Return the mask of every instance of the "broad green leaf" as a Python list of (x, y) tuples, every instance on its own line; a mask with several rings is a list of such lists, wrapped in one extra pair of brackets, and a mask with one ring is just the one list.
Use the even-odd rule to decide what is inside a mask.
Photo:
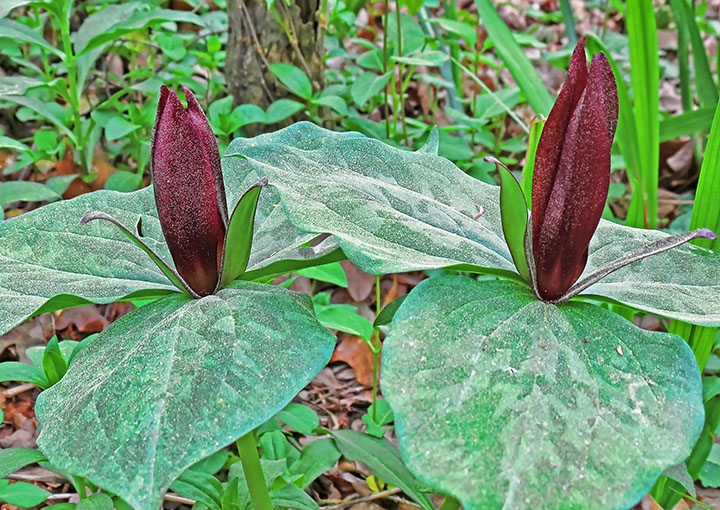
[(17, 482), (10, 484), (9, 480), (0, 480), (0, 502), (5, 502), (18, 507), (25, 508), (29, 508), (38, 505), (47, 499), (50, 493), (36, 486), (26, 482)]
[(42, 37), (37, 33), (28, 27), (11, 19), (3, 18), (0, 21), (0, 38), (9, 38), (18, 41), (32, 44), (59, 57), (64, 60), (64, 53), (50, 44)]
[(554, 510), (597, 508), (624, 510), (639, 501), (665, 469), (686, 459), (702, 428), (704, 417), (700, 376), (692, 351), (679, 336), (645, 331), (606, 309), (585, 303), (567, 303), (557, 306), (539, 302), (528, 288), (515, 282), (478, 281), (462, 275), (428, 279), (415, 288), (397, 313), (383, 349), (383, 393), (393, 409), (401, 449), (410, 469), (424, 482), (455, 495), (466, 509), (528, 508)]
[(224, 490), (220, 481), (211, 474), (189, 469), (182, 474), (171, 486), (171, 490), (184, 497), (190, 498), (205, 506), (211, 510), (220, 510), (221, 501)]
[(347, 105), (345, 101), (342, 97), (334, 95), (327, 95), (312, 100), (311, 102), (316, 105), (326, 106), (330, 108), (340, 115), (344, 116), (348, 115), (348, 110)]
[(312, 434), (313, 430), (319, 426), (319, 420), (317, 414), (311, 409), (301, 404), (295, 403), (290, 403), (281, 411), (275, 416), (277, 418), (301, 433), (307, 435)]
[(324, 473), (332, 469), (340, 457), (340, 453), (333, 440), (329, 438), (324, 438), (313, 441), (303, 448), (298, 459), (289, 466), (290, 474), (303, 476), (300, 488), (305, 489), (312, 484), (315, 479)]
[(41, 183), (30, 181), (9, 181), (0, 184), (0, 207), (16, 201), (49, 202), (59, 200), (61, 197), (51, 189)]
[[(427, 488), (420, 483), (407, 468), (396, 447), (384, 439), (380, 439), (348, 429), (338, 429), (340, 430), (329, 431), (342, 455), (350, 460), (359, 461), (366, 465), (373, 474), (387, 483), (400, 488), (408, 496), (426, 510), (433, 510), (434, 507), (427, 494)], [(435, 413), (430, 413), (425, 419), (432, 417)], [(432, 419), (428, 421), (436, 421)]]
[(247, 268), (250, 257), (253, 239), (254, 227), (259, 198), (262, 190), (267, 184), (267, 179), (261, 179), (247, 190), (240, 199), (231, 214), (227, 230), (222, 260), (221, 286), (224, 286), (238, 278), (244, 273)]
[(140, 128), (141, 126), (131, 122), (123, 116), (115, 116), (104, 126), (105, 130), (105, 136), (108, 141), (116, 140), (124, 137)]
[(390, 303), (384, 306), (380, 313), (377, 316), (373, 324), (374, 327), (379, 327), (391, 323), (395, 314), (407, 296), (408, 295), (404, 295), (397, 298)]
[(273, 102), (267, 109), (265, 113), (265, 124), (274, 124), (282, 121), (301, 111), (305, 108), (304, 104), (294, 100), (288, 99), (280, 99)]
[(362, 107), (372, 97), (380, 93), (385, 87), (391, 76), (391, 72), (379, 75), (372, 72), (364, 72), (355, 78), (351, 86), (350, 91), (351, 96), (356, 105)]
[(113, 510), (114, 507), (112, 498), (106, 494), (102, 493), (96, 493), (85, 499), (82, 499), (77, 503), (76, 510)]
[[(0, 223), (0, 333), (4, 333), (34, 313), (48, 312), (90, 303), (108, 303), (132, 296), (138, 298), (153, 298), (176, 292), (175, 288), (148, 256), (115, 226), (105, 222), (93, 222), (85, 226), (78, 224), (86, 213), (97, 210), (110, 214), (131, 229), (142, 223), (142, 240), (170, 266), (174, 266), (160, 228), (151, 187), (132, 193), (98, 191), (70, 200), (55, 203)], [(326, 262), (342, 259), (342, 254), (335, 251), (337, 245), (330, 238), (313, 247), (300, 247), (317, 236), (300, 232), (288, 219), (278, 204), (279, 196), (275, 190), (267, 188), (261, 195), (255, 225), (255, 232), (248, 270), (254, 278), (277, 274), (314, 264), (317, 259)], [(260, 177), (226, 168), (224, 175), (229, 204), (234, 205), (246, 189)]]
[(39, 450), (22, 448), (9, 448), (5, 449), (0, 449), (0, 478), (3, 478), (31, 464), (38, 462), (47, 460), (45, 456)]
[(105, 189), (123, 192), (129, 192), (137, 190), (142, 183), (142, 174), (121, 170), (115, 170), (108, 178), (105, 183)]
[(297, 273), (302, 276), (312, 279), (330, 283), (344, 288), (348, 288), (348, 280), (343, 268), (339, 263), (335, 262), (335, 263), (320, 265), (305, 269), (298, 270)]
[(0, 136), (0, 148), (6, 148), (14, 150), (20, 152), (26, 152), (30, 150), (28, 146), (21, 142), (17, 140), (4, 136)]
[(202, 19), (192, 12), (175, 10), (154, 8), (149, 10), (133, 9), (139, 2), (123, 7), (123, 11), (118, 11), (115, 15), (122, 13), (120, 18), (116, 17), (113, 24), (107, 27), (103, 24), (86, 21), (83, 25), (88, 24), (85, 30), (80, 29), (74, 39), (76, 56), (81, 56), (106, 43), (120, 38), (128, 33), (161, 24), (169, 21), (187, 23), (204, 26)]
[(304, 490), (292, 484), (288, 484), (276, 489), (270, 491), (270, 497), (274, 506), (296, 510), (317, 510), (319, 506)]
[(439, 25), (446, 31), (461, 37), (466, 40), (471, 47), (475, 47), (477, 39), (477, 33), (474, 26), (465, 22), (452, 19), (439, 18), (430, 20), (430, 21)]
[(249, 282), (236, 282), (214, 295), (195, 300), (180, 294), (147, 305), (113, 323), (93, 341), (92, 348), (81, 350), (62, 381), (40, 395), (36, 407), (41, 432), (37, 442), (54, 465), (86, 478), (120, 496), (137, 510), (156, 510), (166, 489), (186, 468), (270, 419), (282, 409), (329, 360), (336, 339), (315, 320), (308, 297), (277, 287)]
[(10, 381), (17, 382), (30, 382), (42, 388), (46, 388), (50, 385), (43, 371), (39, 367), (19, 362), (8, 361), (0, 363), (0, 382), (6, 382)]
[(292, 64), (280, 63), (270, 64), (270, 70), (280, 81), (284, 85), (293, 93), (306, 100), (310, 100), (312, 96), (312, 85), (305, 72)]
[[(270, 187), (278, 192), (284, 214), (301, 230), (316, 234), (331, 233), (349, 259), (365, 272), (377, 274), (449, 267), (517, 278), (502, 232), (497, 186), (491, 186), (469, 176), (445, 159), (425, 152), (411, 152), (395, 148), (355, 133), (334, 133), (308, 123), (299, 123), (280, 131), (250, 139), (236, 139), (229, 146), (224, 162), (228, 169), (240, 174), (269, 177)], [(720, 253), (686, 245), (646, 259), (616, 271), (588, 289), (585, 293), (610, 299), (644, 311), (702, 325), (720, 325)], [(626, 254), (668, 235), (657, 231), (633, 229), (602, 220), (590, 246), (587, 274)]]
[(709, 455), (705, 464), (700, 472), (700, 482), (706, 487), (713, 487), (715, 488), (720, 487), (720, 445), (716, 444), (713, 444)]

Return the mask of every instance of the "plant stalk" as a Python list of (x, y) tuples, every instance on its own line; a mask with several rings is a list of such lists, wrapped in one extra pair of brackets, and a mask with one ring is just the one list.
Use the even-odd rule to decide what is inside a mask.
[(259, 457), (253, 431), (252, 431), (239, 438), (236, 442), (247, 484), (254, 510), (273, 510), (273, 507)]
[[(380, 332), (379, 328), (374, 328), (372, 340), (373, 348), (373, 377), (372, 400), (372, 407), (373, 409), (372, 418), (376, 423), (377, 413), (378, 378), (379, 372), (379, 357), (381, 348), (380, 339)], [(376, 317), (381, 313), (381, 299), (380, 276), (376, 275), (375, 279), (376, 299)]]

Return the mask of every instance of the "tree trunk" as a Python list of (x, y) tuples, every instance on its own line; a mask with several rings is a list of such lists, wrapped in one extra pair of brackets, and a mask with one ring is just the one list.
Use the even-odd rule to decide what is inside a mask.
[(322, 36), (318, 19), (319, 0), (295, 0), (288, 6), (285, 0), (275, 0), (274, 8), (285, 27), (281, 25), (267, 6), (266, 0), (228, 0), (229, 33), (225, 72), (227, 82), (237, 104), (252, 103), (265, 109), (275, 100), (286, 97), (293, 97), (269, 70), (268, 65), (281, 62), (293, 64), (305, 72), (317, 91), (323, 84)]

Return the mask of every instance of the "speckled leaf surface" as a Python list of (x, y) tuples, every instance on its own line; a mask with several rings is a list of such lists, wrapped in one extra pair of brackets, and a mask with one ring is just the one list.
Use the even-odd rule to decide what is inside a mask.
[(537, 300), (526, 287), (514, 282), (478, 281), (460, 275), (425, 280), (411, 293), (399, 309), (383, 348), (382, 389), (394, 412), (401, 451), (410, 468), (423, 482), (456, 495), (467, 510), (585, 510), (589, 508), (625, 510), (638, 501), (663, 471), (687, 457), (702, 427), (704, 416), (700, 376), (691, 350), (681, 338), (670, 334), (645, 332), (605, 309), (585, 303), (549, 305)]
[[(609, 275), (582, 293), (607, 297), (638, 309), (691, 323), (712, 326), (720, 325), (720, 252), (708, 250), (687, 244), (632, 264)], [(590, 246), (590, 255), (584, 276), (627, 253), (668, 236), (660, 231), (631, 228), (602, 220)]]
[[(59, 295), (44, 311), (76, 306), (85, 302), (105, 303), (115, 301), (135, 292), (144, 291), (146, 295), (163, 295), (177, 290), (148, 257), (114, 226), (105, 222), (94, 222), (83, 227), (79, 223), (81, 218), (89, 211), (100, 211), (111, 214), (134, 232), (141, 217), (143, 241), (172, 267), (173, 262), (163, 238), (150, 188), (131, 193), (100, 191), (84, 195), (74, 199), (50, 204), (0, 224), (0, 334), (6, 332), (43, 306), (49, 299)], [(258, 269), (278, 260), (291, 259), (299, 260), (315, 258), (333, 249), (336, 243), (330, 240), (314, 248), (296, 248), (315, 236), (298, 231), (278, 205), (279, 198), (275, 189), (261, 194), (249, 270)], [(233, 206), (250, 184), (244, 184), (247, 176), (225, 172), (228, 203)]]
[(314, 319), (310, 298), (281, 288), (252, 282), (237, 282), (213, 295), (197, 300), (181, 295), (167, 297), (143, 307), (115, 322), (76, 357), (62, 381), (40, 395), (36, 408), (40, 429), (39, 446), (53, 464), (70, 472), (88, 477), (93, 482), (121, 496), (137, 510), (157, 510), (166, 489), (184, 469), (262, 424), (282, 409), (329, 360), (336, 339)]
[[(443, 267), (458, 264), (470, 264), (490, 270), (513, 271), (514, 267), (502, 234), (498, 201), (499, 189), (491, 186), (474, 186), (474, 179), (466, 175), (449, 161), (427, 152), (413, 152), (396, 149), (357, 133), (334, 133), (308, 123), (298, 123), (283, 130), (251, 139), (235, 138), (226, 151), (224, 164), (229, 168), (237, 168), (237, 173), (249, 172), (268, 177), (271, 187), (279, 191), (285, 210), (298, 227), (309, 232), (333, 234), (348, 257), (365, 271), (377, 274)], [(485, 212), (475, 219), (478, 204)]]
[[(279, 195), (285, 212), (295, 225), (306, 232), (333, 234), (350, 260), (367, 272), (381, 274), (459, 265), (465, 270), (506, 274), (514, 269), (502, 232), (499, 207), (499, 188), (470, 177), (450, 162), (427, 151), (412, 152), (394, 148), (356, 133), (335, 133), (307, 123), (298, 123), (283, 130), (249, 139), (238, 138), (231, 143), (223, 163), (239, 175), (250, 175), (247, 183), (266, 175)], [(619, 270), (587, 291), (650, 312), (702, 325), (720, 325), (720, 254), (686, 245)], [(631, 229), (602, 220), (590, 247), (590, 255), (585, 274), (627, 252), (666, 235), (660, 232)], [(478, 205), (484, 211), (478, 217)]]

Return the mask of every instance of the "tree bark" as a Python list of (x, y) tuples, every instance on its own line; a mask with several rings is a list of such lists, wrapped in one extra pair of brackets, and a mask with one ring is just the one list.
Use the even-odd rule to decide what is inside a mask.
[(293, 64), (305, 72), (317, 91), (323, 84), (322, 35), (318, 18), (319, 0), (293, 0), (291, 5), (287, 5), (286, 0), (275, 0), (274, 8), (282, 23), (275, 19), (272, 11), (267, 8), (266, 0), (228, 0), (229, 33), (225, 72), (228, 86), (237, 104), (252, 103), (265, 109), (275, 100), (292, 96), (269, 70), (268, 65), (281, 62)]

